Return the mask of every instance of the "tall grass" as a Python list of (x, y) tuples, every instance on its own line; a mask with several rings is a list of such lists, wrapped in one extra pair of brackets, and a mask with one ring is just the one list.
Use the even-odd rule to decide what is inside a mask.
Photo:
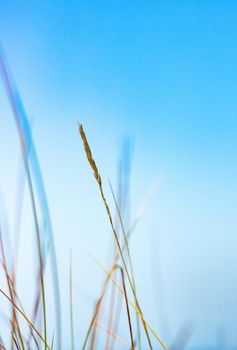
[[(3, 298), (1, 302), (9, 303), (11, 307), (10, 315), (5, 315), (8, 326), (8, 334), (3, 337), (0, 330), (0, 349), (17, 349), (21, 350), (40, 349), (49, 350), (74, 349), (96, 349), (98, 332), (106, 332), (106, 338), (104, 346), (105, 350), (112, 350), (117, 342), (121, 348), (139, 349), (155, 349), (159, 348), (167, 349), (155, 330), (148, 322), (143, 313), (138, 297), (131, 252), (129, 246), (130, 237), (140, 218), (135, 219), (126, 231), (123, 219), (123, 207), (121, 203), (122, 190), (117, 198), (110, 182), (109, 185), (116, 210), (115, 219), (111, 213), (111, 209), (105, 196), (103, 182), (87, 139), (83, 126), (79, 123), (79, 132), (84, 148), (85, 154), (98, 186), (101, 202), (105, 209), (115, 243), (113, 261), (110, 268), (106, 269), (96, 260), (95, 260), (105, 273), (105, 279), (92, 314), (84, 340), (81, 344), (77, 344), (76, 335), (74, 331), (73, 275), (71, 255), (69, 265), (69, 281), (68, 285), (69, 293), (69, 308), (71, 337), (66, 345), (62, 346), (62, 326), (60, 292), (58, 278), (59, 271), (56, 256), (53, 233), (45, 190), (36, 151), (31, 135), (29, 123), (21, 101), (20, 95), (12, 78), (3, 54), (0, 50), (0, 70), (2, 78), (15, 120), (21, 147), (21, 151), (29, 193), (38, 255), (38, 269), (36, 278), (37, 282), (36, 292), (32, 297), (34, 301), (33, 314), (29, 316), (25, 311), (17, 291), (16, 280), (17, 270), (16, 265), (17, 257), (12, 256), (12, 267), (8, 263), (5, 253), (6, 249), (2, 237), (6, 233), (2, 231), (0, 222), (0, 243), (1, 265), (4, 272), (8, 291), (0, 287), (0, 292)], [(46, 263), (49, 258), (51, 262), (55, 305), (55, 332), (50, 336), (48, 330), (48, 325), (47, 295), (45, 285), (45, 277)], [(128, 334), (130, 338), (129, 342), (121, 338), (117, 333), (120, 316), (123, 305), (126, 313)], [(103, 327), (99, 321), (102, 311), (102, 305), (107, 297), (108, 285), (111, 289), (107, 328)], [(37, 320), (41, 314), (43, 321), (43, 329), (37, 328)], [(141, 337), (141, 332), (145, 332), (146, 344), (142, 344)], [(43, 216), (44, 228), (42, 229), (40, 223), (40, 215)], [(22, 210), (21, 206), (18, 213), (20, 218)], [(132, 314), (137, 318), (134, 324)], [(115, 297), (121, 295), (120, 299)]]

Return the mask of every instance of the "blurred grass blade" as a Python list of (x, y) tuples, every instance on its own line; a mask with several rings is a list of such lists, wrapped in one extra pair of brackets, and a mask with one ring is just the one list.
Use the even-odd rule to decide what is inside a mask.
[[(43, 256), (45, 256), (45, 250), (47, 246), (50, 246), (50, 252), (52, 271), (52, 275), (55, 298), (55, 311), (57, 327), (56, 338), (57, 336), (57, 346), (58, 350), (61, 350), (61, 315), (60, 294), (58, 277), (57, 262), (55, 249), (51, 222), (47, 200), (37, 154), (31, 134), (30, 126), (18, 91), (6, 62), (2, 49), (0, 47), (0, 71), (10, 103), (14, 116), (21, 145), (23, 158), (25, 163), (27, 176), (29, 187), (33, 187), (30, 175), (28, 160), (29, 148), (30, 146), (30, 163), (37, 192), (46, 235), (43, 235), (42, 248)], [(43, 295), (44, 286), (42, 286), (42, 297), (45, 299)], [(49, 244), (45, 241), (47, 237)], [(32, 205), (33, 207), (33, 200)]]
[(72, 350), (74, 350), (74, 332), (73, 315), (73, 308), (72, 291), (72, 256), (70, 253), (70, 266), (69, 271), (69, 286), (70, 292), (69, 290), (70, 298), (70, 317), (71, 335), (71, 344)]

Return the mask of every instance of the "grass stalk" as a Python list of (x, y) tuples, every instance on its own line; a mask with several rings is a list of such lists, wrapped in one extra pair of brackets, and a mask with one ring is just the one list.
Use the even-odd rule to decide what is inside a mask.
[[(92, 156), (91, 150), (88, 143), (85, 133), (81, 124), (79, 124), (79, 130), (84, 147), (87, 158), (90, 165), (94, 173), (95, 178), (98, 184), (100, 192), (109, 220), (112, 229), (118, 248), (119, 252), (127, 278), (137, 306), (140, 311), (141, 316), (142, 315), (140, 307), (137, 298), (136, 294), (134, 289), (132, 280), (128, 270), (127, 266), (121, 246), (118, 237), (117, 233), (115, 229), (111, 213), (104, 194), (101, 177), (95, 162)], [(145, 323), (143, 321), (143, 326), (146, 334), (150, 350), (152, 350), (153, 349)]]
[(74, 330), (73, 313), (73, 308), (72, 291), (72, 256), (70, 253), (70, 259), (69, 276), (69, 290), (70, 308), (70, 317), (71, 335), (71, 346), (72, 350), (76, 349), (75, 348), (74, 343)]
[(45, 339), (40, 333), (34, 325), (26, 315), (12, 300), (0, 287), (0, 292), (14, 307), (21, 315), (26, 321), (34, 331), (37, 334), (44, 344), (46, 349), (48, 350), (52, 350), (51, 349), (45, 341)]
[[(159, 343), (161, 346), (163, 350), (168, 350), (168, 349), (163, 342), (156, 332), (154, 330), (150, 324), (148, 323), (135, 304), (128, 298), (128, 301), (129, 303), (142, 320), (143, 320), (147, 327)], [(107, 272), (105, 268), (103, 266), (94, 256), (90, 254), (91, 257), (105, 274), (107, 279), (109, 278), (116, 287), (120, 293), (124, 296), (124, 294), (123, 290), (114, 279), (112, 276), (111, 271), (111, 270)]]

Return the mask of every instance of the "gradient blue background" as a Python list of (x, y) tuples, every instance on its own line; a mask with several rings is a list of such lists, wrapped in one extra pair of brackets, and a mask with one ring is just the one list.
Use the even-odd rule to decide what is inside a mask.
[[(71, 247), (73, 257), (77, 332), (82, 337), (103, 277), (102, 273), (86, 253), (91, 252), (104, 262), (112, 240), (111, 233), (95, 182), (86, 161), (77, 129), (77, 121), (82, 122), (87, 133), (94, 155), (105, 181), (109, 177), (116, 188), (117, 163), (124, 135), (130, 136), (134, 143), (134, 155), (132, 164), (131, 193), (132, 214), (134, 215), (153, 180), (159, 178), (158, 189), (131, 242), (139, 293), (145, 315), (168, 345), (183, 324), (194, 324), (194, 330), (188, 348), (217, 348), (218, 329), (225, 333), (228, 348), (237, 346), (237, 259), (236, 255), (237, 177), (237, 1), (132, 1), (115, 0), (65, 1), (4, 1), (0, 0), (0, 39), (6, 54), (33, 127), (33, 133), (41, 164), (50, 205), (61, 274), (62, 294), (65, 316), (65, 332), (68, 332), (68, 282), (69, 251)], [(1, 84), (0, 95), (0, 135), (1, 187), (11, 223), (15, 198), (15, 188), (19, 151), (16, 132), (8, 104)], [(128, 339), (126, 324), (121, 330), (121, 335)], [(26, 287), (20, 286), (23, 296), (31, 293)], [(22, 269), (27, 268), (27, 262), (22, 259)], [(32, 245), (28, 239), (28, 249)], [(21, 251), (27, 248), (22, 244)], [(108, 188), (106, 192), (111, 200)]]

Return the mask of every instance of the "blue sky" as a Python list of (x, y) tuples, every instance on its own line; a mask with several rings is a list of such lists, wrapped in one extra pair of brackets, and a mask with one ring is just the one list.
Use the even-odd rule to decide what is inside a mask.
[[(107, 176), (116, 184), (116, 168), (123, 137), (129, 135), (134, 142), (131, 197), (133, 215), (151, 183), (158, 176), (160, 180), (157, 192), (136, 233), (138, 239), (131, 241), (138, 280), (144, 294), (140, 296), (147, 314), (167, 342), (174, 337), (177, 330), (186, 322), (192, 321), (196, 327), (189, 348), (197, 346), (216, 346), (216, 328), (225, 328), (229, 345), (237, 345), (236, 332), (236, 247), (237, 143), (237, 75), (236, 71), (237, 53), (237, 5), (236, 1), (91, 1), (0, 1), (0, 39), (11, 67), (29, 117), (33, 122), (33, 131), (45, 181), (55, 232), (58, 255), (67, 261), (71, 247), (79, 246), (81, 257), (75, 253), (75, 281), (93, 295), (96, 281), (100, 284), (102, 275), (87, 255), (88, 250), (103, 260), (109, 244), (111, 235), (94, 181), (86, 162), (77, 130), (77, 120), (83, 123), (106, 184)], [(9, 152), (1, 151), (1, 162), (5, 165), (0, 180), (10, 214), (15, 192), (6, 184), (14, 180), (19, 152), (14, 127), (3, 91), (1, 86), (1, 149)], [(80, 319), (87, 318), (90, 310), (78, 297), (78, 305), (85, 310)], [(62, 276), (67, 276), (67, 264), (62, 265)], [(88, 271), (95, 281), (86, 281)], [(152, 263), (157, 267), (156, 272), (152, 271)], [(145, 277), (147, 287), (142, 286)], [(62, 296), (67, 297), (66, 289)]]

